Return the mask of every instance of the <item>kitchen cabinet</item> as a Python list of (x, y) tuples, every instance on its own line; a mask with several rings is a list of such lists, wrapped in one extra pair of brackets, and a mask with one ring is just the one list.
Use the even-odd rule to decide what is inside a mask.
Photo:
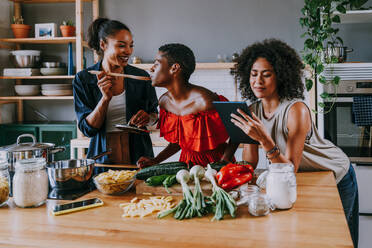
[(77, 137), (77, 127), (75, 122), (67, 124), (55, 124), (43, 125), (39, 126), (38, 131), (40, 139), (40, 142), (47, 143), (53, 143), (57, 146), (62, 146), (66, 148), (64, 152), (60, 152), (55, 154), (54, 159), (56, 161), (61, 160), (70, 159), (71, 148), (70, 145), (70, 140)]
[[(67, 149), (63, 152), (56, 153), (54, 159), (57, 160), (70, 159), (71, 148), (70, 147), (70, 140), (77, 138), (77, 128), (75, 122), (56, 122), (54, 123), (41, 124), (36, 123), (18, 124), (4, 124), (0, 125), (0, 146), (4, 146), (8, 145), (15, 144), (19, 135), (27, 133), (34, 135), (37, 141), (37, 142), (48, 143), (53, 143), (57, 146), (62, 146)], [(30, 138), (25, 138), (20, 141), (23, 142), (31, 142)]]
[[(5, 146), (9, 145), (14, 144), (17, 142), (17, 137), (21, 135), (22, 134), (30, 134), (34, 135), (37, 140), (39, 140), (39, 134), (36, 126), (32, 125), (28, 125), (10, 124), (2, 124), (4, 125), (0, 125), (0, 146)], [(21, 142), (31, 142), (32, 140), (28, 138), (23, 139), (25, 140), (21, 140)]]
[(372, 215), (366, 216), (362, 216), (362, 214), (359, 218), (359, 240), (358, 247), (361, 248), (370, 248), (372, 243), (371, 231), (372, 229)]

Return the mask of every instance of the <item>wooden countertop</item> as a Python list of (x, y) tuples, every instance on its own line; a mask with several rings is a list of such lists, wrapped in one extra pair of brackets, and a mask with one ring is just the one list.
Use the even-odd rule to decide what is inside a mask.
[(141, 218), (124, 219), (120, 217), (122, 212), (118, 204), (126, 202), (136, 195), (132, 192), (123, 196), (105, 196), (94, 190), (80, 199), (99, 197), (104, 201), (104, 206), (66, 215), (54, 216), (48, 213), (57, 201), (49, 199), (47, 205), (32, 209), (23, 209), (15, 207), (11, 202), (9, 207), (0, 208), (0, 247), (16, 246), (21, 247), (166, 247), (278, 247), (352, 247), (352, 243), (333, 174), (329, 172), (297, 173), (298, 193), (297, 201), (292, 209), (283, 211), (275, 211), (264, 217), (254, 217), (249, 214), (246, 207), (239, 207), (237, 218), (211, 222), (211, 216), (179, 221), (170, 217), (160, 220), (153, 216)]

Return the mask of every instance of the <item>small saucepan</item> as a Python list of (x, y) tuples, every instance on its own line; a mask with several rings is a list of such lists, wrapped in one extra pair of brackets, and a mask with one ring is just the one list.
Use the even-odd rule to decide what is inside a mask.
[[(3, 147), (0, 147), (0, 157), (6, 159), (9, 163), (9, 171), (14, 173), (14, 166), (16, 161), (24, 159), (34, 158), (38, 158), (42, 157), (46, 159), (46, 162), (50, 162), (54, 161), (54, 154), (56, 153), (65, 151), (65, 147), (56, 147), (56, 145), (52, 143), (40, 143), (36, 142), (36, 138), (31, 134), (23, 134), (17, 137), (16, 144), (11, 145)], [(29, 143), (21, 142), (21, 139), (27, 138), (25, 137), (31, 138), (33, 142)]]
[(80, 189), (86, 186), (89, 182), (92, 177), (95, 163), (95, 160), (105, 155), (111, 154), (111, 150), (100, 154), (90, 159), (79, 159), (63, 160), (55, 162), (48, 163), (47, 167), (47, 171), (49, 180), (51, 187), (60, 190), (69, 190)]
[(324, 50), (323, 58), (323, 62), (325, 58), (329, 58), (333, 57), (337, 58), (339, 64), (340, 63), (346, 62), (347, 58), (347, 53), (353, 52), (353, 49), (347, 49), (347, 47), (343, 46), (336, 46), (332, 47), (328, 47), (328, 48)]

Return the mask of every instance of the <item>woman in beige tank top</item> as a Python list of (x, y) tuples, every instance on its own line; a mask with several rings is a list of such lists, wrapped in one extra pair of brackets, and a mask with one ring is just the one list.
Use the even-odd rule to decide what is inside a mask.
[[(251, 45), (246, 48), (238, 58), (235, 73), (236, 78), (240, 81), (240, 90), (243, 97), (255, 103), (250, 106), (252, 118), (240, 110), (237, 110), (243, 117), (232, 114), (232, 122), (252, 138), (258, 141), (265, 152), (268, 160), (273, 163), (292, 163), (297, 171), (309, 171), (330, 170), (334, 173), (350, 231), (355, 247), (357, 247), (358, 235), (358, 192), (355, 174), (348, 158), (342, 150), (329, 141), (321, 138), (311, 119), (310, 110), (303, 101), (304, 86), (301, 79), (303, 64), (295, 50), (282, 41), (271, 39)], [(243, 159), (257, 166), (258, 160), (258, 145), (250, 144), (245, 146), (245, 150)]]

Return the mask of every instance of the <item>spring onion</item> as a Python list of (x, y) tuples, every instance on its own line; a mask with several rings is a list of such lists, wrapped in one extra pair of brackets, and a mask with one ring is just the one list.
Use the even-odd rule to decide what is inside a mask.
[(194, 191), (194, 201), (195, 205), (194, 207), (198, 216), (200, 217), (204, 215), (208, 212), (206, 209), (207, 205), (206, 205), (203, 193), (201, 189), (200, 182), (200, 180), (204, 177), (205, 171), (203, 167), (199, 165), (194, 165), (190, 170), (190, 174), (194, 181), (195, 186)]
[(237, 207), (235, 201), (228, 193), (218, 186), (215, 180), (215, 177), (217, 173), (217, 171), (211, 168), (211, 167), (208, 163), (207, 170), (205, 173), (205, 177), (210, 181), (213, 187), (213, 193), (211, 197), (212, 201), (216, 204), (215, 210), (215, 214), (213, 219), (219, 220), (223, 219), (225, 213), (229, 213), (234, 219), (236, 215), (236, 211)]
[(165, 217), (170, 214), (174, 213), (174, 218), (181, 220), (185, 218), (190, 218), (194, 217), (196, 213), (194, 210), (194, 205), (195, 205), (193, 196), (191, 191), (187, 184), (187, 183), (190, 179), (190, 175), (188, 171), (186, 170), (180, 170), (176, 175), (176, 177), (177, 181), (181, 184), (183, 193), (183, 198), (177, 205), (177, 206), (172, 209), (165, 211), (161, 212), (158, 214), (158, 218), (162, 218)]

